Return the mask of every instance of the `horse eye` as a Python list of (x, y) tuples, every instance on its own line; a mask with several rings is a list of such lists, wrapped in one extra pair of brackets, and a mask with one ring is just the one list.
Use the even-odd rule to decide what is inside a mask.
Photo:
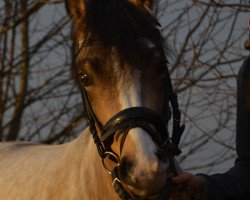
[(80, 79), (81, 84), (85, 87), (87, 87), (91, 85), (92, 85), (93, 81), (91, 79), (87, 74), (82, 73), (78, 74), (81, 76), (79, 77)]

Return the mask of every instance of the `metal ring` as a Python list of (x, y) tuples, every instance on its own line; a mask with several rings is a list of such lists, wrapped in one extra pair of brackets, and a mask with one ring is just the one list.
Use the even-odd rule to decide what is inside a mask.
[(121, 185), (121, 181), (117, 178), (114, 178), (113, 182), (112, 183), (113, 188), (114, 187), (116, 182), (119, 182)]
[(119, 156), (115, 153), (113, 152), (107, 151), (105, 152), (104, 153), (104, 157), (102, 159), (102, 163), (106, 171), (110, 174), (111, 174), (112, 170), (109, 169), (106, 164), (105, 161), (104, 161), (107, 156), (111, 156), (117, 161), (115, 162), (117, 166), (119, 166), (120, 160)]

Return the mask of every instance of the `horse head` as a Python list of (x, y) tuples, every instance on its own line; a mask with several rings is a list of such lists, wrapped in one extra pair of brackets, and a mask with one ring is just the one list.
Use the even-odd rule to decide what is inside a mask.
[[(177, 147), (180, 136), (184, 128), (179, 126), (180, 115), (176, 95), (174, 95), (167, 66), (167, 58), (171, 52), (164, 42), (159, 29), (159, 24), (152, 15), (153, 1), (133, 0), (66, 0), (66, 7), (73, 24), (72, 36), (73, 40), (73, 63), (72, 68), (73, 74), (82, 92), (83, 100), (89, 122), (90, 130), (93, 136), (105, 168), (113, 177), (113, 183), (118, 189), (124, 188), (131, 198), (159, 198), (166, 185), (168, 176), (174, 173), (169, 170), (175, 156), (180, 153)], [(171, 114), (169, 105), (173, 106), (174, 122), (178, 130), (177, 137), (172, 138), (168, 133), (167, 124)]]

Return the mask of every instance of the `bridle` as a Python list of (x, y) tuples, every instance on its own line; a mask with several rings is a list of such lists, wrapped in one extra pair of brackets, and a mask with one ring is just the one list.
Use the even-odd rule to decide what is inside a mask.
[[(118, 171), (119, 167), (120, 159), (116, 153), (112, 151), (111, 146), (113, 142), (115, 134), (123, 135), (120, 146), (120, 151), (121, 151), (127, 135), (129, 131), (133, 128), (139, 127), (149, 134), (155, 143), (159, 146), (162, 153), (169, 160), (169, 169), (176, 177), (177, 171), (174, 162), (174, 157), (179, 155), (181, 151), (178, 147), (182, 133), (183, 133), (185, 126), (180, 124), (181, 114), (180, 112), (176, 93), (174, 93), (168, 69), (166, 68), (166, 72), (165, 83), (168, 87), (165, 93), (165, 101), (164, 110), (166, 111), (170, 104), (172, 109), (173, 117), (172, 135), (170, 138), (167, 127), (167, 121), (170, 119), (165, 120), (159, 113), (144, 107), (133, 107), (125, 109), (115, 115), (104, 125), (99, 121), (94, 112), (90, 103), (86, 89), (82, 83), (83, 73), (79, 70), (79, 77), (81, 85), (81, 93), (87, 117), (89, 128), (97, 148), (100, 157), (101, 157), (104, 168), (111, 174), (113, 182), (112, 185), (119, 196), (123, 200), (140, 199), (134, 197), (124, 188), (120, 179)], [(173, 188), (170, 182), (168, 180), (166, 186), (161, 198), (165, 200), (169, 199), (171, 193)], [(107, 157), (118, 164), (111, 171), (106, 165), (104, 161)], [(98, 136), (97, 129), (101, 132), (101, 137)], [(89, 41), (84, 41), (89, 47)]]

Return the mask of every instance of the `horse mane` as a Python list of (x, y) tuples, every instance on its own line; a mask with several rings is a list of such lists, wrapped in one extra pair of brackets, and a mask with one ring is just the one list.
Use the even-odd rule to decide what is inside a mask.
[(74, 30), (75, 32), (84, 31), (85, 38), (83, 38), (83, 41), (94, 41), (102, 44), (105, 49), (110, 49), (115, 47), (121, 59), (127, 62), (131, 62), (145, 60), (145, 50), (149, 48), (139, 40), (143, 38), (155, 44), (158, 49), (162, 50), (165, 56), (169, 49), (165, 43), (158, 28), (158, 24), (154, 17), (144, 8), (138, 8), (127, 0), (91, 0), (86, 3), (85, 13), (82, 17), (81, 22)]

